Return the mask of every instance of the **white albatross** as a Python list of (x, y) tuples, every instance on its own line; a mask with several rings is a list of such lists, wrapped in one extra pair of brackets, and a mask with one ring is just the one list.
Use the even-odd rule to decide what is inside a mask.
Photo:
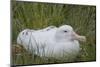
[(18, 37), (17, 38), (17, 43), (22, 45), (25, 49), (32, 53), (37, 55), (41, 57), (52, 57), (58, 59), (64, 58), (65, 59), (69, 61), (69, 60), (73, 60), (79, 53), (80, 49), (80, 46), (79, 41), (84, 41), (86, 40), (85, 36), (81, 36), (75, 33), (73, 29), (70, 25), (63, 25), (61, 26), (57, 28), (58, 27), (53, 27), (51, 26), (44, 29), (38, 30), (34, 30), (26, 29), (19, 33)]

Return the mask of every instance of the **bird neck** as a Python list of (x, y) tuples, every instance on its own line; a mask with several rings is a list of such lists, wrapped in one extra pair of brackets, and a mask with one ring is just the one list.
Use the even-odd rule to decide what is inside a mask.
[(68, 37), (66, 38), (67, 37), (57, 36), (56, 34), (55, 39), (55, 41), (58, 42), (67, 42), (74, 41)]

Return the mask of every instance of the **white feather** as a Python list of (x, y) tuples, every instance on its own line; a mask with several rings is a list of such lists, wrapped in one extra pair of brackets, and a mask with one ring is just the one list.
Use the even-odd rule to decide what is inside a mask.
[[(73, 28), (71, 26), (67, 25), (62, 25), (64, 26), (61, 26), (57, 28), (58, 27), (53, 27), (51, 26), (44, 29), (39, 30), (35, 30), (34, 32), (34, 30), (26, 29), (19, 33), (17, 40), (17, 43), (23, 45), (26, 49), (27, 50), (28, 50), (34, 54), (39, 55), (37, 56), (45, 57), (43, 56), (48, 57), (53, 57), (58, 59), (60, 58), (64, 58), (62, 57), (66, 56), (65, 60), (66, 58), (67, 60), (75, 58), (78, 54), (80, 50), (80, 48), (78, 40), (73, 40), (72, 31), (73, 33)], [(63, 32), (66, 31), (68, 32)]]

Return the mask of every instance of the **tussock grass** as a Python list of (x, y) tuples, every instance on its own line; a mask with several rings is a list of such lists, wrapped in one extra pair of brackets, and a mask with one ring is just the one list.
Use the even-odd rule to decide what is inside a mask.
[[(65, 24), (70, 25), (74, 28), (76, 32), (82, 35), (85, 35), (87, 38), (87, 42), (85, 43), (79, 43), (81, 44), (80, 46), (82, 49), (79, 56), (76, 58), (75, 62), (84, 61), (95, 61), (96, 59), (96, 29), (95, 24), (96, 26), (96, 7), (94, 6), (89, 6), (73, 5), (53, 4), (47, 3), (49, 4), (45, 3), (40, 3), (24, 2), (16, 1), (12, 1), (12, 43), (16, 43), (16, 40), (19, 33), (21, 31), (24, 29), (28, 28), (33, 29), (39, 29), (44, 28), (51, 25), (59, 26)], [(16, 57), (12, 59), (12, 64), (19, 64), (17, 65), (24, 64), (41, 64), (50, 63), (54, 63), (67, 62), (65, 61), (61, 61), (60, 59), (60, 62), (57, 60), (53, 58), (49, 58), (48, 60), (44, 58), (38, 57), (40, 56), (35, 56), (34, 54), (34, 56), (30, 54), (27, 51), (23, 51), (25, 52), (20, 54), (22, 55), (16, 55)]]

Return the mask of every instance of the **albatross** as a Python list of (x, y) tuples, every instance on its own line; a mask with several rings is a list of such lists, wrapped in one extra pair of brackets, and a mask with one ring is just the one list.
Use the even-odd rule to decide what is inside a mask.
[(65, 59), (68, 61), (68, 60), (72, 60), (79, 54), (80, 50), (80, 45), (79, 41), (85, 42), (86, 41), (86, 37), (84, 36), (78, 35), (70, 25), (63, 25), (59, 27), (54, 26), (50, 26), (46, 28), (40, 30), (36, 30), (26, 29), (20, 32), (17, 38), (17, 43), (21, 45), (28, 51), (33, 54), (35, 54), (41, 57), (52, 57), (58, 59), (64, 58)]

